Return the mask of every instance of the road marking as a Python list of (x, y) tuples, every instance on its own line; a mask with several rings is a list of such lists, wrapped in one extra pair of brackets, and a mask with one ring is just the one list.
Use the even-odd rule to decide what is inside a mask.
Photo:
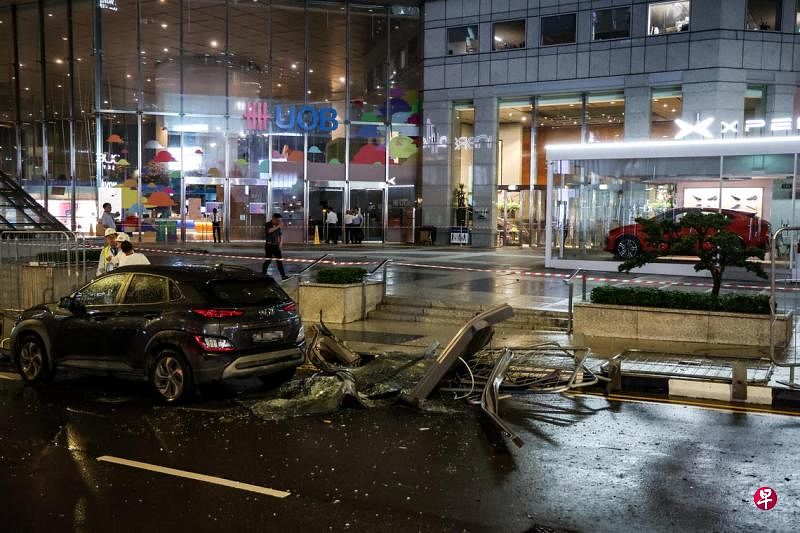
[(22, 379), (20, 375), (16, 373), (2, 372), (0, 372), (0, 379), (2, 379), (14, 381), (21, 381)]
[(570, 396), (589, 396), (605, 398), (610, 401), (626, 402), (631, 403), (655, 403), (679, 405), (694, 407), (702, 409), (736, 413), (747, 413), (767, 415), (777, 415), (795, 417), (800, 416), (799, 412), (764, 408), (727, 405), (722, 405), (711, 403), (679, 399), (613, 394), (606, 395), (601, 393), (593, 393), (585, 392), (568, 392), (563, 394)]
[(218, 477), (201, 474), (135, 461), (125, 459), (112, 456), (102, 456), (97, 458), (98, 461), (107, 462), (160, 473), (204, 482), (262, 494), (278, 498), (284, 498), (290, 496), (289, 492), (282, 491), (259, 486), (230, 480)]

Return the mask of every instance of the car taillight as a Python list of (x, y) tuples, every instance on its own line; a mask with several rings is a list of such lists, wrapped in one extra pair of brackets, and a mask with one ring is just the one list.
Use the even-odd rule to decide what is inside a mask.
[(244, 311), (236, 309), (207, 309), (192, 309), (192, 312), (206, 318), (223, 318), (240, 316), (244, 316)]
[(293, 303), (286, 304), (280, 307), (281, 311), (292, 313), (296, 313), (297, 311), (297, 305), (295, 302), (291, 302)]
[(229, 339), (223, 337), (201, 336), (195, 336), (194, 338), (206, 352), (216, 353), (234, 351), (234, 347)]

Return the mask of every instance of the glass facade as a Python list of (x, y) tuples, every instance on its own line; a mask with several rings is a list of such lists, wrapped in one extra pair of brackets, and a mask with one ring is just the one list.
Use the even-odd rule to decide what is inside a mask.
[[(230, 240), (260, 240), (264, 222), (276, 211), (286, 220), (288, 242), (308, 242), (328, 205), (339, 211), (358, 209), (370, 223), (369, 240), (405, 239), (413, 222), (419, 176), (420, 46), (420, 11), (418, 6), (323, 1), (179, 2), (168, 0), (124, 0), (77, 3), (60, 0), (0, 5), (0, 71), (5, 82), (0, 88), (0, 169), (19, 180), (28, 192), (71, 229), (85, 233), (95, 231), (99, 205), (108, 200), (125, 231), (140, 232), (143, 239), (211, 240), (209, 216), (215, 207), (223, 216), (223, 235)], [(392, 205), (412, 212), (390, 217)]]

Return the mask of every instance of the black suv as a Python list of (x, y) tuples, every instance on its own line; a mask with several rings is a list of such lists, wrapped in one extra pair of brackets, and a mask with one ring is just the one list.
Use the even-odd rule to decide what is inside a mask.
[(196, 384), (232, 378), (257, 376), (265, 380), (288, 379), (305, 359), (305, 340), (297, 306), (271, 278), (260, 276), (247, 269), (227, 266), (207, 267), (149, 266), (124, 267), (99, 277), (58, 303), (39, 305), (23, 312), (11, 333), (11, 345), (19, 371), (25, 380), (35, 382), (51, 379), (58, 366), (106, 372), (148, 380), (157, 396), (170, 404), (190, 398)]

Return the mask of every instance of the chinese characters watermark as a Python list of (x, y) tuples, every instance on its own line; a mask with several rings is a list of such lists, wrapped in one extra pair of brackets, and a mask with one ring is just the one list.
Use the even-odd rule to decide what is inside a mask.
[(773, 509), (777, 503), (778, 499), (777, 493), (771, 488), (766, 486), (757, 489), (753, 496), (753, 500), (757, 508), (764, 511)]

